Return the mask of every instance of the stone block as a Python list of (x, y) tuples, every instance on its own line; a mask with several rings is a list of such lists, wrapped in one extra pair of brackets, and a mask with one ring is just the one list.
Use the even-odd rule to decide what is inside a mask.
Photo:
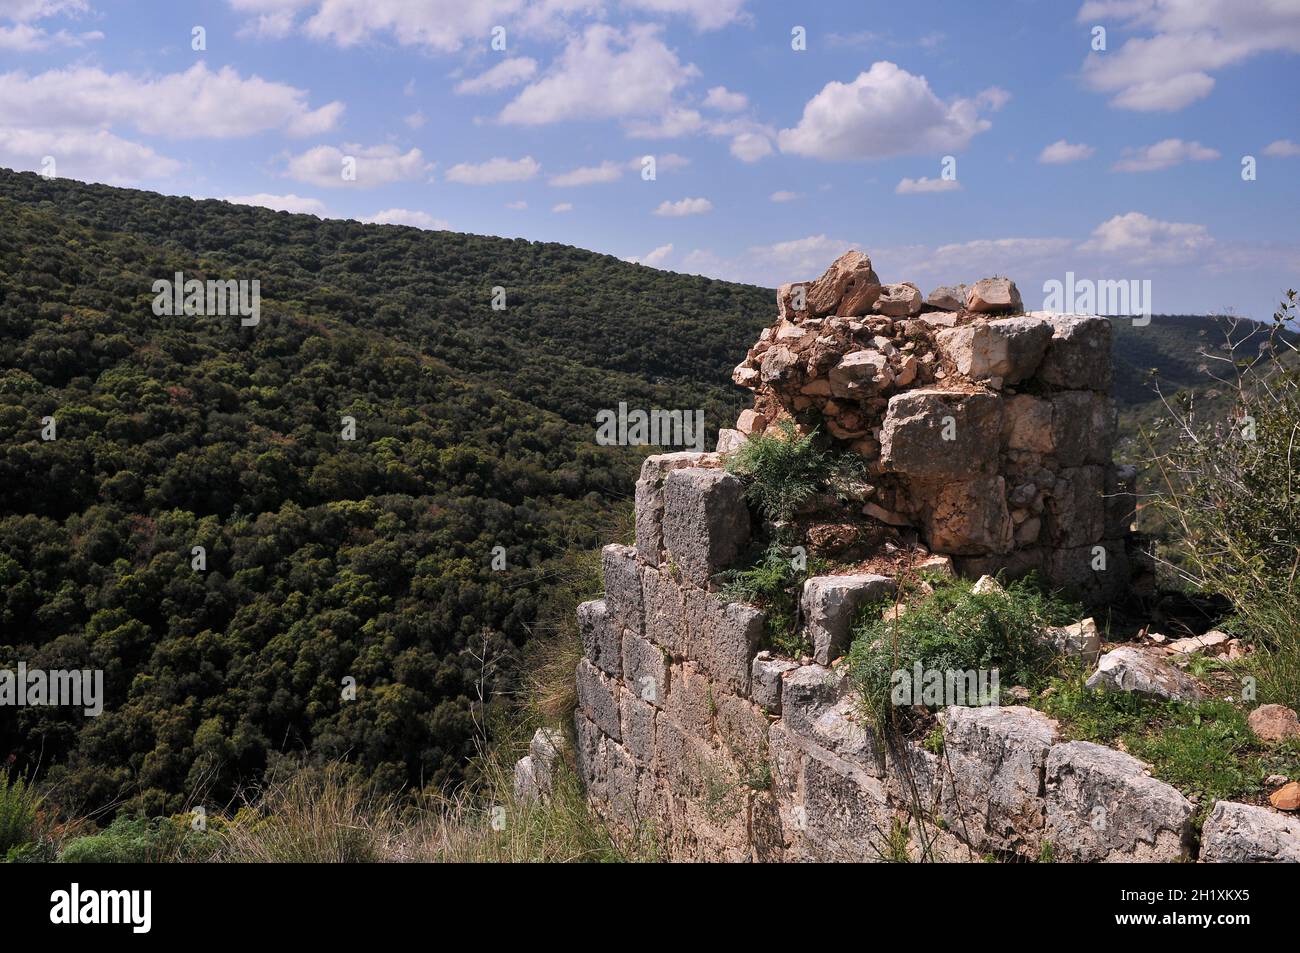
[(924, 519), (926, 541), (932, 550), (958, 556), (972, 556), (1010, 553), (1014, 544), (1014, 528), (1007, 505), (1005, 483), (1002, 477), (981, 476), (963, 481), (955, 481), (931, 487), (932, 504)]
[(685, 590), (688, 639), (688, 657), (693, 660), (725, 690), (748, 698), (753, 659), (763, 638), (765, 626), (764, 613), (753, 606), (725, 601), (717, 595), (697, 590)]
[(632, 547), (609, 543), (602, 550), (603, 575), (605, 587), (606, 622), (621, 641), (621, 631), (630, 630), (638, 634), (643, 633), (644, 617), (643, 594), (640, 572), (636, 559), (636, 550)]
[(627, 693), (660, 708), (670, 689), (669, 660), (662, 648), (645, 638), (625, 629), (622, 642), (622, 670)]
[(1217, 801), (1203, 827), (1199, 856), (1201, 863), (1300, 863), (1300, 817), (1288, 816), (1267, 808), (1225, 801)]
[(1163, 701), (1198, 702), (1204, 699), (1204, 694), (1195, 680), (1154, 653), (1135, 646), (1121, 646), (1100, 657), (1097, 669), (1085, 683), (1089, 689), (1117, 693), (1131, 693), (1150, 700)]
[(870, 603), (892, 597), (896, 589), (894, 581), (886, 577), (873, 574), (844, 575), (811, 577), (805, 581), (802, 591), (800, 606), (805, 625), (805, 632), (813, 647), (814, 660), (823, 665), (828, 665), (848, 649), (851, 636), (850, 627), (858, 610)]
[(772, 714), (781, 715), (782, 675), (798, 667), (797, 663), (787, 659), (764, 657), (760, 652), (753, 663), (751, 682), (751, 696), (756, 703)]
[(1100, 466), (1081, 466), (1061, 469), (1046, 501), (1044, 524), (1047, 541), (1059, 548), (1072, 548), (1097, 543), (1102, 539), (1105, 527), (1104, 472)]
[(1015, 384), (1028, 379), (1037, 371), (1053, 333), (1051, 323), (1041, 318), (1016, 317), (971, 323), (940, 331), (936, 336), (936, 343), (941, 354), (950, 360), (960, 374), (969, 379), (989, 383), (997, 389), (1006, 384)]
[(735, 476), (718, 469), (687, 468), (671, 471), (665, 481), (663, 530), (664, 544), (668, 555), (688, 583), (707, 589), (711, 577), (729, 564), (749, 542), (750, 522), (740, 481)]
[(645, 636), (677, 658), (686, 658), (688, 644), (688, 633), (686, 617), (686, 598), (682, 589), (674, 580), (665, 568), (642, 567), (641, 574), (645, 620)]
[(921, 479), (951, 479), (971, 476), (984, 471), (991, 472), (996, 468), (1002, 422), (1002, 401), (998, 396), (985, 393), (964, 393), (919, 389), (895, 395), (890, 399), (882, 427), (880, 459), (886, 469)]
[(606, 675), (584, 658), (579, 663), (577, 669), (577, 687), (578, 707), (602, 732), (617, 741), (621, 739), (619, 700), (621, 690), (619, 682)]
[(650, 456), (643, 463), (635, 488), (636, 547), (639, 558), (649, 566), (658, 566), (662, 560), (663, 554), (662, 526), (664, 507), (664, 481), (668, 473), (676, 469), (700, 466), (717, 455), (684, 451)]
[(620, 677), (622, 673), (622, 645), (621, 632), (609, 624), (605, 600), (592, 600), (579, 605), (577, 609), (578, 622), (585, 656), (601, 670), (614, 677)]
[(656, 707), (629, 692), (623, 692), (620, 697), (620, 730), (623, 746), (641, 767), (648, 767), (653, 760), (655, 748), (655, 731)]
[(1038, 373), (1039, 379), (1052, 386), (1063, 389), (1090, 389), (1103, 392), (1109, 391), (1112, 379), (1111, 346), (1112, 333), (1109, 320), (1103, 317), (1071, 315), (1052, 316), (1053, 333)]

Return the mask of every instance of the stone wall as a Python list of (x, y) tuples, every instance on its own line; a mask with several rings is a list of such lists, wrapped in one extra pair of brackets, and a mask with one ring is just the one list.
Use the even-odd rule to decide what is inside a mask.
[[(1191, 802), (1130, 755), (1099, 745), (1062, 739), (1056, 722), (1030, 707), (950, 707), (940, 713), (942, 754), (904, 740), (887, 741), (864, 719), (840, 664), (855, 609), (895, 591), (891, 574), (854, 568), (804, 581), (799, 612), (810, 655), (784, 659), (762, 648), (766, 621), (760, 608), (725, 600), (715, 578), (763, 531), (719, 453), (673, 453), (648, 457), (636, 482), (636, 544), (603, 549), (605, 597), (578, 607), (585, 656), (577, 667), (574, 762), (593, 806), (622, 838), (656, 838), (666, 860), (815, 861), (1038, 859), (1048, 850), (1056, 861), (1153, 861), (1208, 860), (1300, 860), (1300, 822), (1257, 806), (1216, 804), (1196, 846)], [(974, 574), (1032, 568), (1096, 603), (1124, 594), (1130, 578), (1131, 477), (1111, 464), (1110, 333), (1105, 319), (1036, 315), (989, 319), (987, 311), (1019, 306), (1014, 284), (1002, 279), (932, 292), (929, 312), (914, 286), (880, 286), (865, 257), (850, 253), (816, 282), (779, 290), (780, 315), (735, 374), (738, 383), (756, 390), (755, 404), (719, 442), (725, 451), (784, 418), (805, 431), (824, 424), (833, 439), (867, 457), (873, 484), (840, 526), (880, 526), (866, 537), (885, 549), (910, 546), (915, 566)], [(558, 736), (541, 733), (515, 772), (520, 795), (546, 797)], [(1095, 625), (1085, 622), (1042, 634), (1059, 650), (1096, 659), (1102, 646)]]

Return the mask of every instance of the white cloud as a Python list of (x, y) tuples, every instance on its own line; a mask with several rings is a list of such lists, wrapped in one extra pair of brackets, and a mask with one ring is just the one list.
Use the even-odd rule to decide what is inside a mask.
[(411, 129), (417, 129), (421, 128), (426, 124), (427, 120), (423, 113), (417, 110), (416, 112), (406, 115), (403, 119), (404, 123)]
[(223, 200), (234, 204), (258, 206), (278, 211), (311, 214), (323, 218), (326, 214), (326, 206), (321, 200), (308, 197), (302, 197), (292, 193), (281, 195), (264, 193), (241, 196), (225, 196)]
[(107, 73), (93, 66), (51, 70), (31, 77), (21, 72), (0, 73), (0, 113), (8, 123), (30, 127), (98, 128), (118, 124), (130, 125), (142, 133), (175, 139), (241, 137), (276, 129), (292, 136), (318, 135), (335, 127), (344, 111), (343, 103), (333, 102), (314, 110), (308, 107), (306, 91), (253, 76), (244, 79), (230, 66), (213, 72), (201, 61), (184, 72), (146, 78), (126, 73)]
[[(418, 147), (402, 153), (397, 146), (386, 144), (366, 147), (355, 143), (345, 143), (341, 148), (333, 146), (317, 146), (301, 154), (289, 157), (285, 173), (294, 180), (325, 187), (371, 188), (396, 182), (415, 180), (430, 174), (435, 166), (426, 161)], [(355, 159), (355, 180), (348, 180), (343, 177), (345, 159)]]
[(525, 181), (534, 178), (540, 170), (540, 165), (532, 156), (526, 156), (517, 160), (496, 157), (481, 163), (460, 163), (448, 169), (445, 175), (447, 181), (473, 185), (487, 185), (500, 183)]
[(506, 202), (505, 208), (513, 210), (525, 210), (528, 206), (527, 202), (523, 200), (517, 200), (517, 201)]
[(377, 212), (371, 216), (361, 219), (362, 223), (373, 224), (386, 224), (410, 226), (428, 230), (450, 230), (451, 226), (447, 221), (433, 216), (423, 211), (398, 208), (392, 208)]
[(580, 167), (567, 172), (551, 176), (548, 183), (552, 186), (563, 187), (580, 186), (617, 181), (623, 175), (627, 168), (626, 164), (622, 164), (610, 161), (605, 161), (596, 166)]
[(1008, 93), (996, 88), (985, 91), (972, 99), (939, 100), (923, 77), (912, 74), (887, 61), (879, 61), (849, 84), (831, 81), (805, 105), (802, 117), (794, 128), (780, 130), (778, 141), (782, 152), (830, 160), (845, 160), (962, 150), (975, 135), (991, 127), (991, 123), (980, 115), (981, 109), (997, 109), (1007, 101)]
[(914, 194), (944, 192), (960, 190), (961, 186), (955, 179), (931, 179), (924, 176), (918, 179), (905, 178), (901, 179), (894, 190), (896, 194)]
[(22, 170), (41, 171), (44, 156), (55, 158), (55, 175), (117, 185), (130, 185), (174, 175), (183, 168), (180, 162), (157, 153), (150, 147), (123, 139), (103, 129), (34, 129), (0, 125), (0, 165)]
[(541, 125), (567, 120), (623, 118), (658, 119), (674, 109), (674, 92), (700, 73), (693, 65), (683, 64), (659, 37), (659, 28), (638, 24), (622, 30), (603, 24), (590, 25), (581, 36), (571, 38), (562, 53), (542, 77), (524, 88), (500, 113), (501, 122), (524, 125)]
[(633, 263), (637, 263), (651, 267), (657, 267), (663, 264), (663, 263), (672, 252), (674, 247), (672, 243), (668, 243), (657, 247), (645, 255), (640, 257), (633, 257), (626, 260)]
[(504, 60), (478, 76), (459, 82), (455, 87), (455, 92), (462, 95), (469, 95), (500, 91), (528, 81), (537, 73), (537, 62), (529, 57), (512, 57)]
[(728, 90), (725, 86), (716, 86), (709, 89), (704, 102), (705, 107), (724, 112), (738, 112), (748, 107), (748, 98), (745, 94)]
[(1148, 146), (1136, 149), (1124, 149), (1123, 157), (1112, 166), (1115, 171), (1128, 172), (1146, 172), (1159, 170), (1178, 165), (1186, 161), (1208, 161), (1220, 158), (1220, 153), (1195, 141), (1186, 141), (1176, 138), (1170, 138)]
[(774, 151), (770, 139), (760, 133), (752, 132), (743, 132), (734, 137), (729, 148), (731, 154), (742, 161), (749, 163), (757, 161), (769, 155)]
[(770, 194), (770, 201), (777, 203), (782, 203), (795, 200), (800, 197), (800, 193), (783, 190), (779, 190)]
[(1065, 164), (1084, 160), (1090, 158), (1096, 151), (1094, 147), (1081, 143), (1070, 143), (1063, 138), (1046, 146), (1039, 155), (1038, 162), (1045, 164)]
[(71, 33), (64, 29), (52, 33), (34, 22), (56, 16), (74, 16), (89, 12), (89, 8), (83, 0), (0, 0), (0, 21), (10, 21), (11, 26), (0, 25), (0, 50), (10, 50), (16, 52), (40, 52), (56, 47), (77, 47), (104, 37), (99, 31)]
[(1300, 5), (1288, 0), (1090, 0), (1081, 6), (1076, 20), (1087, 25), (1114, 18), (1130, 29), (1151, 30), (1152, 35), (1129, 37), (1120, 48), (1089, 54), (1083, 64), (1083, 79), (1093, 90), (1110, 95), (1111, 106), (1140, 111), (1175, 111), (1209, 95), (1216, 83), (1212, 73), (1269, 52), (1300, 52)]
[(745, 0), (624, 0), (628, 6), (656, 14), (679, 14), (690, 18), (697, 29), (703, 31), (717, 29), (741, 19)]
[(400, 45), (422, 47), (435, 52), (453, 52), (460, 49), (467, 39), (488, 37), (493, 26), (518, 17), (521, 5), (517, 0), (475, 0), (471, 3), (443, 0), (416, 2), (409, 0), (228, 0), (232, 8), (253, 18), (250, 27), (270, 26), (269, 36), (283, 36), (297, 30), (314, 39), (331, 41), (340, 47), (350, 47), (389, 35)]
[(551, 210), (554, 213), (564, 213), (572, 211), (574, 207), (572, 203), (562, 202), (554, 205)]
[(702, 116), (698, 111), (689, 108), (673, 107), (660, 116), (650, 120), (638, 119), (626, 121), (624, 128), (628, 135), (634, 138), (658, 139), (663, 138), (675, 138), (701, 131), (706, 125)]
[(1137, 211), (1112, 217), (1095, 228), (1090, 238), (1079, 246), (1080, 251), (1121, 257), (1127, 262), (1143, 264), (1161, 263), (1165, 264), (1186, 262), (1199, 259), (1214, 243), (1205, 225), (1160, 221)]
[(712, 203), (706, 198), (685, 198), (675, 202), (664, 201), (654, 211), (655, 215), (666, 217), (680, 217), (706, 213), (713, 208)]
[(1265, 155), (1273, 157), (1295, 157), (1300, 156), (1300, 145), (1288, 139), (1280, 139), (1271, 143), (1263, 150)]

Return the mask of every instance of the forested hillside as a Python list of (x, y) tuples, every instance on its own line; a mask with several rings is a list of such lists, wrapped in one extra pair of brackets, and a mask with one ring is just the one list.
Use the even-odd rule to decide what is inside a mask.
[[(455, 782), (472, 750), (483, 629), (501, 659), (528, 639), (553, 574), (569, 554), (607, 542), (626, 513), (641, 450), (596, 446), (594, 414), (618, 406), (704, 409), (711, 436), (744, 405), (728, 374), (774, 311), (772, 291), (649, 269), (565, 246), (318, 218), (0, 172), (0, 666), (104, 669), (107, 697), (102, 717), (41, 708), (0, 708), (0, 758), (55, 783), (62, 807), (81, 814), (104, 808), (170, 814), (197, 796), (219, 805), (281, 752), (356, 761), (389, 787)], [(1144, 395), (1141, 368), (1169, 367), (1176, 384), (1191, 383), (1207, 324), (1156, 318), (1151, 327), (1117, 332), (1118, 394), (1130, 405)], [(151, 310), (153, 281), (181, 271), (187, 278), (256, 279), (261, 282), (261, 323), (242, 328), (237, 317), (159, 317)], [(344, 415), (357, 420), (357, 440), (339, 439)], [(191, 568), (193, 546), (206, 548), (206, 570)], [(506, 686), (504, 666), (483, 687), (487, 693)], [(57, 420), (57, 439), (41, 439), (44, 417)], [(492, 288), (505, 288), (506, 310), (492, 310)], [(505, 571), (490, 568), (497, 546), (507, 551)], [(356, 679), (356, 699), (341, 700), (346, 678)]]

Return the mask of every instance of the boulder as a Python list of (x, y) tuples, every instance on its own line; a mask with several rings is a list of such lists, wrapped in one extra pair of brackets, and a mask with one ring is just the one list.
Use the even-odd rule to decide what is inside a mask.
[(1199, 861), (1209, 863), (1300, 863), (1300, 819), (1285, 816), (1265, 808), (1226, 801), (1217, 801), (1203, 827)]
[(992, 470), (996, 467), (1002, 421), (1002, 403), (996, 395), (981, 393), (972, 394), (923, 389), (917, 389), (891, 397), (882, 426), (880, 459), (886, 469), (921, 479), (950, 479)]
[(751, 409), (746, 409), (738, 416), (735, 429), (746, 437), (764, 431), (768, 422), (766, 418)]
[(1193, 807), (1176, 788), (1148, 776), (1145, 764), (1128, 754), (1089, 742), (1076, 741), (1054, 745), (1048, 755), (1045, 778), (1046, 810), (1044, 836), (1052, 845), (1056, 860), (1068, 862), (1180, 862), (1190, 857)]
[(734, 476), (720, 469), (687, 468), (671, 471), (665, 480), (664, 493), (663, 542), (666, 552), (686, 580), (696, 586), (707, 587), (712, 576), (731, 562), (749, 542), (750, 524), (741, 482)]
[(1267, 742), (1276, 742), (1300, 738), (1300, 718), (1294, 710), (1280, 704), (1264, 704), (1251, 711), (1248, 717), (1249, 727), (1256, 736)]
[(899, 318), (914, 316), (921, 312), (923, 301), (920, 290), (913, 284), (905, 282), (883, 285), (874, 304), (874, 311), (888, 317)]
[(941, 791), (941, 805), (946, 827), (981, 851), (992, 850), (1012, 852), (1028, 857), (1036, 857), (1040, 851), (1044, 809), (1040, 793), (1049, 752), (1057, 737), (1058, 723), (1034, 709), (1019, 706), (970, 708), (951, 706), (943, 714), (944, 759), (950, 771)]
[(933, 307), (942, 312), (960, 312), (966, 308), (967, 287), (964, 283), (954, 286), (941, 286), (934, 289), (925, 299), (925, 304)]
[(515, 763), (513, 777), (513, 790), (516, 801), (525, 802), (541, 800), (541, 790), (537, 779), (533, 762), (531, 756), (524, 756)]
[(873, 574), (810, 577), (804, 582), (800, 604), (807, 637), (812, 644), (814, 658), (820, 665), (827, 665), (847, 650), (850, 638), (850, 627), (855, 613), (867, 603), (891, 596), (897, 588), (892, 579)]
[(948, 358), (962, 375), (972, 380), (991, 382), (995, 387), (1018, 383), (1034, 375), (1039, 366), (1052, 335), (1052, 325), (1044, 319), (1031, 317), (1017, 317), (986, 321), (980, 321), (940, 331), (936, 336), (936, 343), (941, 353)]
[(1101, 636), (1094, 619), (1086, 618), (1079, 622), (1064, 626), (1046, 628), (1042, 634), (1043, 640), (1059, 655), (1067, 657), (1080, 657), (1089, 664), (1095, 664), (1100, 654), (1101, 646)]
[(1086, 687), (1095, 690), (1132, 693), (1148, 699), (1161, 701), (1198, 702), (1205, 698), (1196, 681), (1170, 664), (1150, 653), (1132, 646), (1122, 646), (1102, 656), (1094, 673), (1086, 682)]
[(1051, 386), (1064, 389), (1091, 389), (1102, 392), (1109, 391), (1112, 379), (1111, 348), (1112, 333), (1109, 320), (1103, 317), (1068, 315), (1052, 316), (1053, 333), (1038, 373), (1039, 378)]
[(844, 398), (872, 396), (893, 383), (893, 374), (887, 357), (878, 351), (867, 349), (846, 354), (830, 371), (829, 382), (831, 393), (837, 397)]
[(966, 305), (967, 310), (982, 313), (990, 313), (1022, 310), (1022, 303), (1019, 291), (1010, 279), (1002, 277), (981, 279), (967, 290)]
[(858, 316), (870, 313), (880, 290), (880, 282), (872, 267), (869, 257), (859, 251), (849, 251), (837, 258), (823, 275), (808, 285), (806, 295), (808, 312), (815, 317), (832, 316)]

